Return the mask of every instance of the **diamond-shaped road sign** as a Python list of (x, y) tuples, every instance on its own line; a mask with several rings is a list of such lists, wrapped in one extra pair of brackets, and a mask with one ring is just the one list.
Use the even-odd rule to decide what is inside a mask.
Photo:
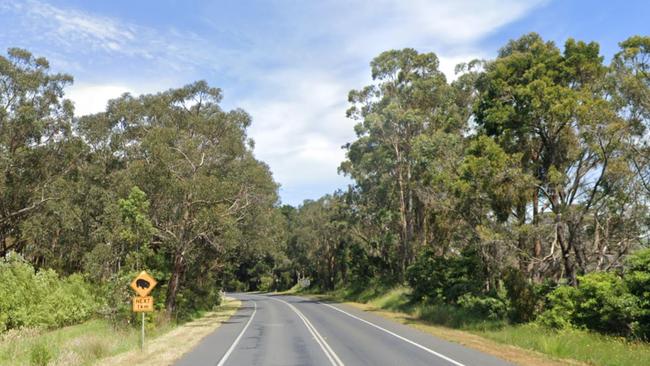
[(139, 296), (144, 297), (148, 295), (153, 289), (157, 285), (157, 281), (152, 277), (145, 271), (141, 271), (133, 280), (130, 285), (130, 286)]

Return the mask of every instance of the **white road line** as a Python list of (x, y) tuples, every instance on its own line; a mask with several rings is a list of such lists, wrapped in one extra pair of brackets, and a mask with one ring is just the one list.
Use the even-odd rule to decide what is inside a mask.
[(285, 304), (293, 311), (298, 315), (321, 348), (327, 357), (330, 361), (332, 365), (337, 366), (344, 366), (344, 364), (336, 354), (325, 340), (302, 312), (301, 312), (293, 305), (283, 300), (274, 298), (275, 297), (268, 297), (271, 299)]
[(221, 359), (217, 365), (218, 366), (223, 366), (237, 345), (240, 340), (252, 321), (255, 315), (257, 310), (257, 306), (255, 301), (253, 301), (254, 309), (248, 321), (242, 330), (233, 343)]
[(444, 355), (430, 349), (413, 341), (399, 335), (382, 327), (361, 318), (347, 312), (331, 305), (325, 303), (319, 302), (319, 303), (335, 310), (355, 319), (367, 324), (391, 335), (423, 350), (447, 361), (457, 366), (466, 366)]

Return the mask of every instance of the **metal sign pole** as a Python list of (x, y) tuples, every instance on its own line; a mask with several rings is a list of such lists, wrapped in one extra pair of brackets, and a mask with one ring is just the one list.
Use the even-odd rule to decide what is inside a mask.
[(144, 319), (145, 321), (145, 314), (146, 313), (142, 312), (141, 328), (141, 350), (144, 350), (145, 334)]

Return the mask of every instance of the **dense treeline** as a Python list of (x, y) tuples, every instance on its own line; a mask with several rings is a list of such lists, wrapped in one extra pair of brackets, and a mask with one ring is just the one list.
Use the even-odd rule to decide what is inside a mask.
[[(41, 299), (36, 292), (30, 300), (22, 295), (26, 288), (68, 288), (56, 281), (77, 283), (82, 279), (84, 291), (67, 291), (67, 295), (91, 305), (86, 290), (93, 289), (97, 304), (90, 307), (111, 316), (128, 316), (131, 295), (128, 284), (133, 275), (145, 268), (161, 282), (154, 292), (157, 307), (171, 316), (183, 316), (216, 304), (223, 281), (245, 265), (269, 257), (274, 263), (284, 244), (283, 217), (277, 209), (277, 186), (265, 164), (255, 159), (252, 152), (253, 141), (245, 134), (251, 117), (242, 110), (223, 111), (219, 106), (221, 91), (201, 82), (153, 95), (133, 96), (126, 94), (110, 102), (105, 112), (79, 118), (74, 116), (72, 103), (64, 97), (64, 88), (73, 81), (70, 75), (51, 73), (47, 60), (20, 49), (9, 49), (7, 57), (0, 57), (0, 267), (0, 278), (7, 279), (0, 287), (0, 328), (37, 325), (54, 326), (69, 323), (67, 318), (62, 321), (36, 321), (25, 319), (28, 308)], [(35, 318), (58, 310), (45, 305)], [(92, 316), (92, 311), (84, 311), (76, 315)], [(66, 277), (81, 272), (83, 277)]]
[[(462, 317), (520, 322), (536, 321), (551, 327), (582, 327), (622, 335), (650, 339), (650, 215), (648, 201), (650, 193), (650, 38), (637, 36), (620, 43), (620, 51), (606, 64), (597, 44), (568, 40), (563, 49), (533, 33), (507, 43), (494, 60), (469, 62), (458, 66), (456, 79), (450, 82), (440, 70), (437, 55), (408, 49), (384, 52), (371, 62), (372, 84), (350, 92), (348, 116), (355, 121), (356, 140), (346, 145), (347, 156), (339, 170), (355, 182), (348, 188), (295, 207), (278, 205), (277, 188), (266, 165), (255, 159), (246, 131), (252, 120), (243, 110), (223, 111), (219, 106), (221, 91), (201, 82), (153, 95), (123, 96), (109, 102), (104, 112), (78, 118), (63, 91), (73, 77), (51, 72), (46, 60), (12, 48), (0, 63), (0, 279), (0, 329), (24, 326), (58, 326), (80, 321), (96, 312), (122, 321), (129, 318), (130, 278), (141, 269), (147, 269), (161, 282), (154, 292), (158, 309), (169, 317), (184, 317), (218, 303), (218, 290), (286, 290), (305, 277), (322, 290), (345, 288), (358, 291), (407, 285), (410, 301)], [(28, 304), (26, 292), (38, 293), (40, 306)]]
[(289, 256), (299, 271), (304, 271), (323, 289), (345, 286), (362, 290), (377, 284), (409, 284), (413, 301), (452, 306), (482, 316), (529, 322), (541, 315), (540, 321), (551, 326), (581, 326), (607, 332), (650, 338), (649, 308), (650, 278), (649, 243), (650, 101), (650, 38), (637, 36), (625, 40), (611, 62), (606, 64), (597, 44), (568, 39), (563, 49), (533, 33), (507, 43), (493, 60), (471, 62), (457, 66), (457, 78), (450, 83), (440, 70), (437, 55), (408, 49), (387, 51), (371, 62), (373, 84), (350, 92), (348, 116), (355, 120), (357, 139), (345, 146), (348, 155), (339, 170), (355, 182), (348, 190), (307, 202), (290, 214)]

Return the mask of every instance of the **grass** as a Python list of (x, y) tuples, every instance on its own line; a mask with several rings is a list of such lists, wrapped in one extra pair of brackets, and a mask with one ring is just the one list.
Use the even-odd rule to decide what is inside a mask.
[[(55, 365), (90, 365), (98, 359), (113, 354), (123, 352), (138, 344), (138, 331), (134, 329), (115, 329), (107, 320), (95, 319), (84, 323), (51, 331), (41, 331), (33, 329), (12, 330), (4, 334), (0, 340), (0, 365), (32, 365), (36, 366)], [(161, 329), (157, 331), (165, 331)]]
[(123, 353), (113, 357), (103, 359), (96, 365), (101, 366), (126, 366), (135, 365), (144, 366), (171, 365), (183, 355), (189, 351), (199, 343), (201, 339), (211, 333), (234, 314), (241, 305), (240, 300), (230, 299), (226, 299), (223, 305), (215, 311), (207, 313), (202, 317), (196, 320), (183, 324), (147, 343), (144, 352), (138, 349)]
[(480, 319), (456, 307), (447, 305), (432, 305), (413, 303), (409, 300), (410, 288), (400, 286), (389, 289), (366, 288), (359, 291), (341, 289), (322, 295), (313, 295), (323, 299), (336, 300), (416, 328), (442, 338), (471, 347), (521, 365), (566, 365), (625, 366), (650, 365), (650, 343), (636, 342), (577, 329), (555, 331), (534, 324), (510, 325), (503, 321)]
[[(140, 329), (128, 327), (121, 329), (113, 327), (108, 320), (101, 319), (95, 319), (76, 325), (49, 331), (43, 331), (35, 329), (10, 330), (0, 335), (0, 365), (5, 366), (56, 366), (61, 365), (70, 366), (93, 365), (99, 360), (116, 355), (126, 353), (139, 347), (139, 341)], [(148, 345), (163, 335), (173, 333), (175, 325), (167, 323), (147, 328)], [(232, 314), (236, 309), (237, 303), (228, 301), (215, 312), (206, 314), (204, 318), (198, 319), (210, 323), (215, 314)]]
[(477, 334), (500, 343), (516, 345), (516, 346), (537, 351), (558, 358), (569, 358), (581, 361), (591, 365), (614, 366), (650, 365), (650, 343), (634, 342), (621, 338), (606, 336), (582, 330), (571, 330), (553, 331), (534, 324), (526, 324), (515, 326), (507, 326), (497, 330), (477, 332)]

